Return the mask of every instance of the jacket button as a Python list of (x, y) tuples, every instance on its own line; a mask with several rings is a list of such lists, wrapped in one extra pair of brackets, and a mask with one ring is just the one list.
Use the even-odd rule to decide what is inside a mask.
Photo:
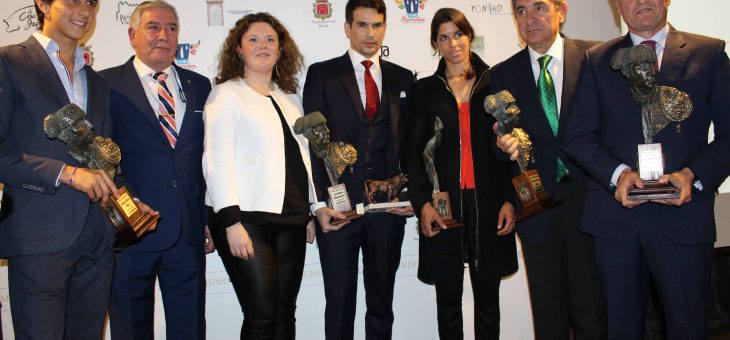
[(176, 180), (173, 180), (172, 182), (172, 186), (175, 188), (177, 188), (178, 184)]

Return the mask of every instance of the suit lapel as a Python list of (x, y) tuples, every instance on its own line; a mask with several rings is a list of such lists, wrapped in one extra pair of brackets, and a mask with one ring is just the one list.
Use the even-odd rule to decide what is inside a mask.
[(690, 55), (689, 49), (685, 48), (687, 44), (682, 34), (670, 26), (662, 59), (661, 67), (658, 76), (658, 83), (661, 84), (678, 79), (684, 74), (687, 66), (686, 62)]
[(133, 64), (133, 56), (123, 67), (120, 74), (119, 90), (126, 96), (135, 107), (137, 112), (139, 112), (148, 123), (152, 129), (165, 144), (169, 145), (169, 142), (163, 132), (154, 109), (151, 107), (148, 99), (136, 70)]
[(197, 106), (195, 100), (197, 98), (193, 92), (191, 79), (183, 72), (181, 70), (177, 65), (173, 64), (179, 78), (180, 82), (177, 86), (181, 86), (185, 97), (186, 108), (182, 126), (181, 127), (178, 132), (178, 138), (176, 148), (187, 141), (187, 131), (192, 128), (195, 113), (195, 109)]
[[(87, 81), (87, 101), (86, 118), (95, 126), (100, 127), (103, 123), (107, 110), (109, 94), (102, 90), (107, 88), (98, 85), (102, 81), (99, 75), (92, 70), (90, 66), (86, 65), (84, 69)], [(102, 131), (97, 131), (98, 135), (102, 133)]]
[(355, 74), (355, 71), (348, 53), (346, 51), (345, 56), (341, 57), (339, 68), (340, 68), (340, 79), (348, 93), (354, 107), (357, 115), (360, 120), (366, 120), (364, 113), (364, 105), (362, 102)]
[(21, 44), (25, 49), (25, 54), (30, 64), (34, 66), (34, 68), (63, 105), (69, 104), (70, 102), (68, 96), (56, 70), (49, 59), (47, 54), (40, 44), (34, 37), (31, 37)]
[[(391, 142), (396, 150), (399, 150), (398, 138), (393, 138), (394, 136), (398, 136), (399, 121), (400, 115), (400, 94), (397, 87), (392, 85), (395, 84), (394, 73), (390, 64), (381, 58), (380, 63), (382, 79), (382, 98), (387, 99), (387, 103), (384, 105), (388, 105), (390, 122), (389, 131), (390, 132)], [(383, 105), (382, 100), (380, 105)], [(381, 112), (381, 118), (383, 115)]]
[(570, 103), (576, 86), (581, 64), (584, 56), (585, 49), (570, 38), (564, 37), (563, 83), (563, 87), (561, 101), (561, 106), (559, 120), (558, 136), (561, 136), (563, 128), (570, 114)]

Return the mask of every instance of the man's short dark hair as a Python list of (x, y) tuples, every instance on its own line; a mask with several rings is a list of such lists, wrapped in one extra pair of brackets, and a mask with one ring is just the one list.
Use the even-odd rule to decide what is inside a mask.
[(346, 22), (351, 25), (353, 21), (353, 13), (355, 9), (360, 7), (369, 8), (375, 9), (378, 14), (382, 14), (385, 23), (386, 17), (386, 6), (383, 0), (348, 0), (346, 7)]
[[(42, 30), (44, 25), (44, 15), (37, 3), (36, 4), (34, 0), (34, 4), (37, 17), (39, 25), (39, 30)], [(41, 2), (45, 4), (49, 4), (53, 2), (55, 0), (40, 0)]]

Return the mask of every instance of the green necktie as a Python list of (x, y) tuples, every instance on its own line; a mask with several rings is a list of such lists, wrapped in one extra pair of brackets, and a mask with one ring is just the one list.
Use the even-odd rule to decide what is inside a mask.
[[(545, 55), (537, 59), (540, 65), (540, 73), (538, 79), (538, 89), (541, 103), (547, 116), (551, 128), (554, 136), (557, 136), (559, 121), (557, 103), (554, 84), (553, 80), (547, 68), (553, 56)], [(558, 156), (557, 164), (558, 162), (556, 181), (560, 181), (563, 176), (567, 174), (567, 169)]]

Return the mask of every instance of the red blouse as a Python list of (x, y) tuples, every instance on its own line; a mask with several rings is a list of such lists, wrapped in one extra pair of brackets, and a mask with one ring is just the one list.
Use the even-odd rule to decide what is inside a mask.
[(475, 189), (474, 167), (473, 165), (472, 150), (470, 128), (470, 106), (469, 102), (463, 102), (459, 107), (459, 123), (461, 142), (461, 177), (460, 188), (465, 189)]

